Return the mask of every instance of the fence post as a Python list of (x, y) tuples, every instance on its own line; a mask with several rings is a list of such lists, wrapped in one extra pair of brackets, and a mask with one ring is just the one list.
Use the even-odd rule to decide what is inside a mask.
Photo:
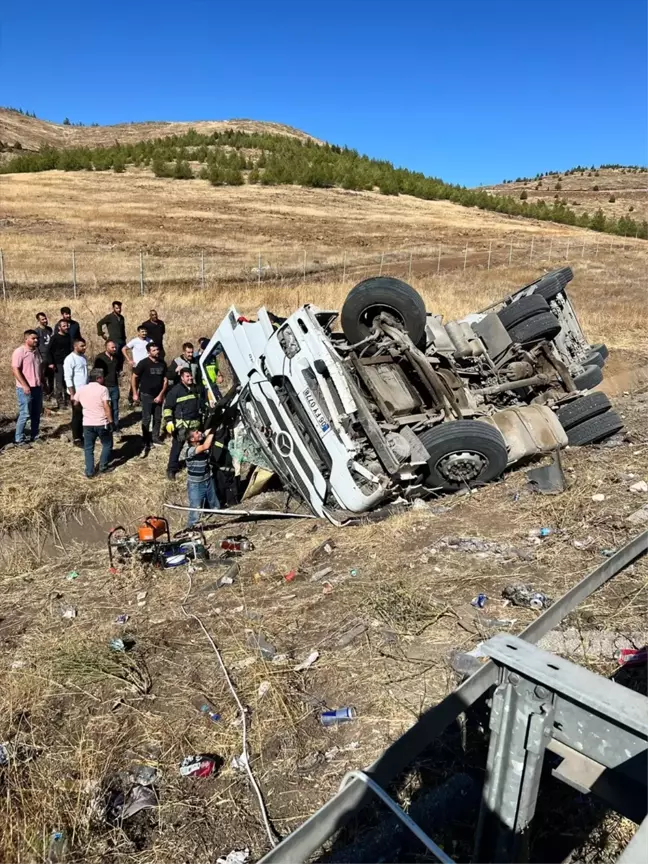
[(145, 291), (144, 270), (144, 264), (143, 253), (140, 249), (139, 257), (140, 261), (140, 294), (144, 295)]
[(73, 294), (75, 301), (77, 298), (77, 287), (76, 264), (76, 255), (75, 250), (72, 250), (72, 274), (73, 290)]
[(529, 262), (531, 263), (533, 259), (534, 243), (534, 237), (532, 236), (531, 240), (530, 255)]
[(583, 241), (583, 244), (581, 252), (581, 258), (584, 258), (585, 246), (585, 241)]
[(440, 272), (441, 258), (442, 250), (440, 244), (438, 248), (437, 265), (437, 274), (438, 276)]
[(343, 269), (342, 284), (344, 285), (346, 281), (346, 271), (347, 253), (348, 252), (344, 251), (343, 256)]
[(598, 257), (599, 243), (598, 239), (596, 242), (595, 251), (595, 257)]
[(468, 245), (467, 243), (464, 251), (464, 255), (463, 270), (465, 273), (467, 261), (468, 248)]
[(549, 259), (548, 259), (551, 264), (552, 258), (553, 238), (554, 237), (551, 237), (550, 240)]
[(258, 273), (258, 277), (257, 282), (258, 286), (260, 286), (261, 280), (261, 269), (262, 261), (261, 254), (259, 251), (258, 256), (258, 268), (257, 266)]
[(0, 280), (2, 285), (3, 299), (6, 302), (6, 281), (4, 263), (3, 252), (0, 248)]
[(379, 275), (382, 275), (384, 260), (384, 251), (381, 251), (381, 256), (379, 268)]
[(205, 279), (204, 256), (204, 250), (201, 250), (200, 261), (200, 274), (201, 290), (205, 290)]
[(411, 282), (412, 274), (412, 260), (413, 254), (411, 250), (409, 254), (408, 274), (408, 278)]
[(567, 241), (566, 252), (566, 259), (568, 262), (569, 258), (570, 239), (570, 237)]
[(490, 270), (491, 263), (492, 249), (492, 242), (493, 244), (492, 238), (489, 242), (488, 259), (487, 266), (487, 270)]
[(508, 262), (508, 267), (510, 267), (511, 266), (512, 258), (513, 245), (513, 241), (511, 239), (510, 244)]
[(306, 250), (304, 250), (303, 255), (303, 281), (305, 284), (306, 278)]

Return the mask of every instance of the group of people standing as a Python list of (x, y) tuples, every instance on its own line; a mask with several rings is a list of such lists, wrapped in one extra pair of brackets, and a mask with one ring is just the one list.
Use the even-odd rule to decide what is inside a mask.
[[(211, 387), (204, 386), (198, 360), (209, 341), (206, 337), (199, 340), (200, 350), (196, 353), (192, 343), (184, 342), (180, 355), (167, 365), (164, 350), (165, 325), (153, 308), (148, 319), (138, 326), (136, 336), (128, 341), (121, 301), (113, 301), (111, 311), (97, 322), (97, 333), (104, 341), (104, 350), (96, 355), (90, 369), (86, 355), (87, 345), (69, 307), (61, 308), (61, 317), (53, 329), (49, 325), (47, 315), (40, 311), (36, 316), (38, 327), (24, 331), (23, 344), (13, 351), (12, 364), (19, 410), (15, 436), (16, 446), (27, 446), (39, 440), (40, 422), (45, 398), (51, 399), (58, 407), (71, 405), (71, 424), (73, 444), (85, 450), (85, 475), (90, 478), (109, 470), (114, 436), (120, 436), (120, 380), (126, 376), (129, 383), (128, 402), (141, 407), (142, 457), (146, 457), (152, 447), (161, 446), (164, 431), (171, 438), (171, 444), (167, 468), (167, 478), (173, 481), (179, 471), (182, 451), (186, 445), (187, 484), (190, 507), (219, 507), (219, 501), (214, 480), (218, 463), (227, 472), (226, 448), (216, 432), (202, 433), (207, 410), (220, 396), (218, 386), (222, 381), (216, 359), (211, 360), (205, 370)], [(94, 450), (97, 440), (102, 444), (98, 472), (95, 468)], [(188, 523), (197, 522), (198, 512), (191, 511)], [(28, 422), (30, 438), (25, 437)]]

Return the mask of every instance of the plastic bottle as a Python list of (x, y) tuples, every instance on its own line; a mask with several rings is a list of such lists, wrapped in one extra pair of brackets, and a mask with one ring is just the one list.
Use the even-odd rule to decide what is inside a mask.
[(230, 536), (220, 542), (220, 548), (228, 552), (242, 553), (254, 550), (254, 544), (247, 538), (243, 536)]
[(212, 704), (208, 700), (201, 696), (198, 696), (192, 700), (193, 705), (202, 714), (207, 717), (213, 722), (219, 722), (221, 719), (221, 715), (217, 712)]

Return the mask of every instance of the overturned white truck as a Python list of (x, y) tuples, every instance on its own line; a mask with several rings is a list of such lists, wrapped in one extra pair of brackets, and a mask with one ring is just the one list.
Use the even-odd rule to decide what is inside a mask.
[(393, 277), (379, 276), (362, 281), (350, 291), (341, 310), (341, 333), (332, 330), (339, 313), (306, 304), (283, 320), (260, 308), (255, 321), (248, 321), (233, 306), (214, 334), (200, 361), (203, 367), (214, 354), (223, 354), (232, 375), (232, 393), (244, 425), (287, 489), (305, 501), (314, 513), (337, 522), (398, 497), (408, 499), (483, 484), (500, 477), (509, 465), (527, 457), (566, 446), (594, 443), (620, 430), (623, 424), (603, 392), (588, 392), (601, 381), (607, 348), (587, 342), (565, 289), (573, 274), (565, 268), (548, 273), (483, 312), (443, 324), (441, 316), (428, 312), (420, 295), (409, 285)]

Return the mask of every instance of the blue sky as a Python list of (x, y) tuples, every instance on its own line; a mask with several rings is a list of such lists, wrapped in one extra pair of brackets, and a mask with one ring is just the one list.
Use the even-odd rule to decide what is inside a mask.
[(646, 163), (646, 3), (642, 0), (242, 0), (186, 0), (172, 3), (167, 0), (114, 0), (110, 3), (34, 0), (28, 3), (5, 3), (0, 24), (0, 104), (34, 110), (40, 118), (109, 124), (123, 121), (220, 119), (240, 117), (278, 121), (299, 127), (318, 137), (454, 182), (475, 185), (584, 163)]

